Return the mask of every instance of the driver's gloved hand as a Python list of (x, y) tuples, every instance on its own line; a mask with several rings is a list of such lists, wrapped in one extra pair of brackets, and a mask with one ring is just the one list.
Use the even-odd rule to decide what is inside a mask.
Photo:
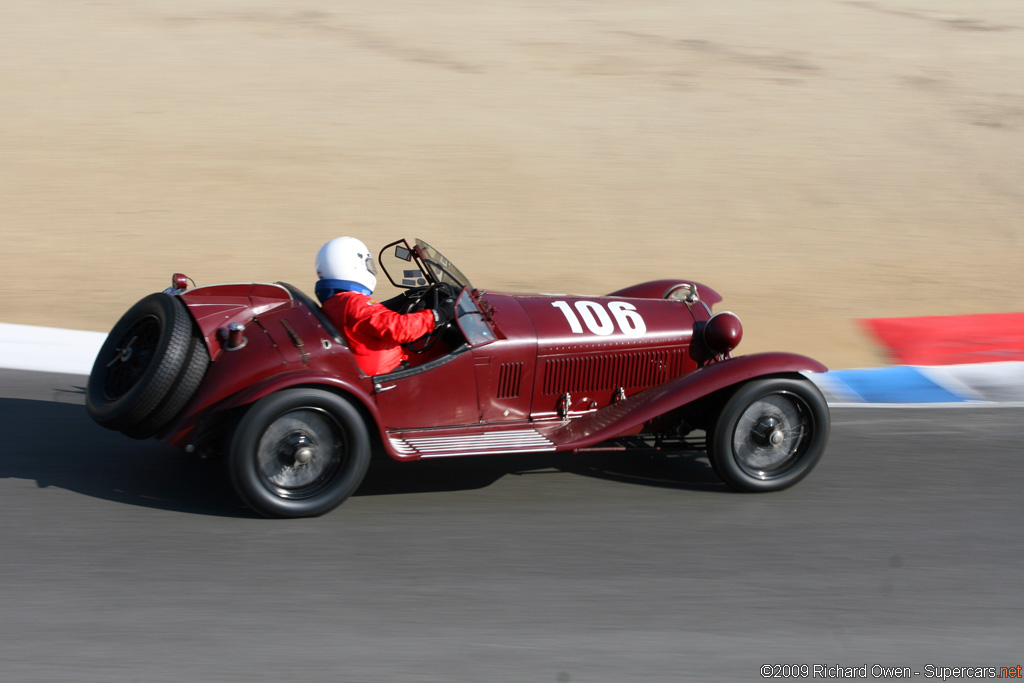
[(432, 309), (435, 321), (435, 328), (438, 328), (449, 323), (455, 319), (455, 301), (451, 298), (446, 298), (439, 303), (436, 308)]

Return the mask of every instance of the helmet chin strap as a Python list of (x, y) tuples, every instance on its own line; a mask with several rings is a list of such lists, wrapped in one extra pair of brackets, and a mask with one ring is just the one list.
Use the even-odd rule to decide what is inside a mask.
[(359, 283), (350, 280), (332, 279), (321, 279), (316, 283), (315, 290), (316, 295), (321, 304), (322, 304), (339, 292), (346, 291), (353, 291), (368, 295), (372, 294), (372, 290)]

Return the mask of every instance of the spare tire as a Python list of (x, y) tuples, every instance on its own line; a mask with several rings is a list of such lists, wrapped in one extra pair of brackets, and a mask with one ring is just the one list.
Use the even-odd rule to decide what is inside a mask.
[(210, 361), (208, 350), (204, 341), (197, 331), (194, 331), (191, 338), (188, 356), (174, 383), (159, 406), (136, 426), (122, 430), (127, 436), (137, 439), (150, 438), (171, 422), (195, 394), (204, 377)]
[(148, 438), (165, 426), (184, 406), (196, 391), (209, 363), (209, 355), (187, 309), (178, 297), (161, 293), (156, 293), (143, 298), (124, 314), (112, 330), (101, 348), (90, 374), (86, 396), (87, 409), (93, 420), (104, 427), (125, 433), (134, 438)]

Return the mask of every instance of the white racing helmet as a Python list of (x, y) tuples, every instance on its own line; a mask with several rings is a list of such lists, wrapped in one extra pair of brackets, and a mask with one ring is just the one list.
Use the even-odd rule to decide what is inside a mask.
[(352, 237), (339, 237), (324, 244), (317, 254), (315, 262), (316, 271), (319, 279), (318, 290), (324, 285), (332, 289), (358, 289), (345, 286), (346, 283), (354, 283), (367, 290), (365, 293), (369, 294), (376, 288), (376, 269), (371, 252), (362, 241)]

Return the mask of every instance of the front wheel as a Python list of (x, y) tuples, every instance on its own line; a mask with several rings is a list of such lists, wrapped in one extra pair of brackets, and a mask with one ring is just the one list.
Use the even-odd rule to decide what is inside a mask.
[(830, 418), (826, 400), (810, 380), (771, 378), (751, 381), (741, 386), (726, 403), (708, 442), (709, 458), (714, 469), (727, 485), (739, 491), (773, 491), (788, 488), (803, 479), (819, 461), (829, 440)]
[(284, 390), (261, 399), (240, 420), (231, 439), (228, 455), (229, 474), (237, 493), (250, 508), (266, 517), (289, 518), (321, 515), (334, 509), (354, 493), (362, 481), (369, 464), (371, 449), (369, 433), (360, 411), (344, 398), (325, 390), (296, 388)]

